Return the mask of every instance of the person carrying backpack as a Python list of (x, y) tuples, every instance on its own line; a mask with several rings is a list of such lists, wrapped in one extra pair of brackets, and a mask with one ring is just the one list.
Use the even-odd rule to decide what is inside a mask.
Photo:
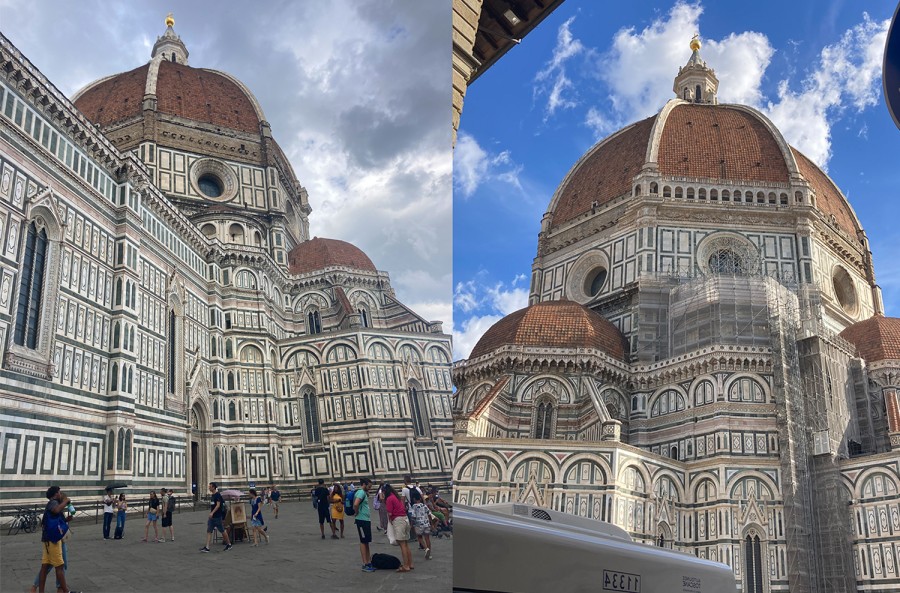
[(58, 589), (68, 593), (76, 593), (69, 590), (65, 577), (65, 564), (62, 551), (62, 540), (68, 531), (68, 526), (64, 512), (71, 500), (62, 492), (58, 486), (50, 486), (45, 494), (48, 500), (42, 519), (43, 527), (41, 540), (42, 550), (42, 563), (39, 575), (38, 591), (44, 593), (47, 575), (50, 571), (51, 567), (55, 569), (57, 581), (59, 585)]

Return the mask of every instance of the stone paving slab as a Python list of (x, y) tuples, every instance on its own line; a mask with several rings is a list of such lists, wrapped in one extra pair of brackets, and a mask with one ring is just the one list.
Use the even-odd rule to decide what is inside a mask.
[[(272, 543), (254, 548), (248, 543), (237, 543), (232, 550), (223, 553), (221, 544), (211, 545), (212, 553), (198, 552), (205, 541), (207, 511), (181, 512), (174, 516), (176, 542), (141, 543), (146, 521), (137, 515), (127, 517), (124, 540), (102, 540), (102, 525), (91, 522), (73, 525), (68, 545), (69, 568), (67, 578), (71, 589), (91, 593), (165, 593), (246, 592), (251, 593), (308, 592), (312, 593), (404, 591), (451, 592), (452, 540), (432, 538), (433, 559), (427, 562), (416, 544), (412, 543), (414, 571), (400, 574), (393, 571), (362, 572), (357, 533), (351, 519), (346, 520), (345, 539), (332, 541), (327, 525), (325, 541), (320, 538), (316, 512), (309, 501), (280, 503), (279, 519), (274, 519), (270, 505), (262, 510)], [(0, 540), (0, 591), (7, 593), (28, 591), (39, 568), (41, 554), (39, 534), (6, 535), (4, 530)], [(382, 552), (401, 557), (399, 547), (389, 545), (385, 536), (374, 531), (371, 553)], [(55, 592), (54, 575), (48, 575), (46, 592)]]

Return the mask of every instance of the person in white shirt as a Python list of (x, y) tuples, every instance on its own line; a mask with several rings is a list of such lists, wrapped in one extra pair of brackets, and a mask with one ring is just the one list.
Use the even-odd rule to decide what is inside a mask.
[(111, 488), (106, 488), (103, 500), (104, 515), (103, 522), (103, 538), (106, 540), (110, 539), (110, 532), (111, 524), (115, 514), (116, 509), (115, 500), (113, 496)]

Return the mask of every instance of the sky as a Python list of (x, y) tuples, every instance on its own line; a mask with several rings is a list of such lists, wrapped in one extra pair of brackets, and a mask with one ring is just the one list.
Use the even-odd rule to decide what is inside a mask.
[(449, 2), (412, 2), (400, 0), (270, 1), (250, 4), (233, 0), (179, 2), (129, 1), (0, 0), (0, 29), (67, 97), (96, 79), (135, 68), (148, 62), (155, 39), (165, 32), (164, 17), (173, 10), (176, 31), (189, 50), (189, 66), (223, 70), (243, 82), (259, 100), (276, 139), (292, 163), (298, 179), (309, 192), (311, 235), (346, 240), (363, 249), (379, 270), (388, 271), (398, 298), (428, 320), (444, 320), (446, 332), (451, 322), (451, 215), (452, 167), (450, 113), (451, 66)]
[(618, 3), (567, 0), (467, 90), (454, 158), (454, 361), (467, 357), (483, 332), (503, 316), (527, 305), (530, 275), (541, 219), (558, 185), (575, 162), (598, 141), (622, 127), (656, 113), (672, 97), (673, 78), (690, 57), (689, 39), (698, 32), (702, 41), (701, 55), (718, 76), (720, 103), (746, 103), (768, 115), (790, 143), (825, 169), (849, 200), (868, 235), (887, 316), (900, 316), (900, 135), (883, 101), (881, 74), (886, 33), (897, 0), (840, 1), (832, 0), (757, 1), (751, 4), (730, 2), (639, 1)]

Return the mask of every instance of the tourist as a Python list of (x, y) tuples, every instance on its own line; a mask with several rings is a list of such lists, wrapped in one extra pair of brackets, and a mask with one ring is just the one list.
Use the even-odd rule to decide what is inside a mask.
[(414, 489), (410, 491), (412, 506), (413, 524), (420, 548), (425, 550), (425, 560), (431, 560), (431, 514), (418, 490)]
[(154, 541), (159, 542), (165, 541), (159, 538), (157, 522), (159, 514), (160, 501), (155, 492), (151, 490), (148, 505), (147, 522), (145, 526), (145, 537), (140, 541), (147, 542), (148, 540), (149, 529), (152, 523), (155, 536)]
[(337, 522), (340, 521), (340, 538), (344, 538), (345, 518), (344, 497), (341, 488), (339, 484), (335, 484), (331, 496), (332, 503), (331, 512), (332, 531), (333, 531), (332, 539), (339, 539), (336, 533), (337, 529)]
[(125, 521), (128, 507), (125, 494), (123, 493), (118, 496), (117, 507), (116, 528), (115, 530), (114, 539), (122, 539), (124, 533)]
[(369, 544), (372, 540), (371, 531), (370, 510), (368, 500), (368, 491), (372, 482), (367, 478), (361, 478), (361, 487), (354, 492), (353, 501), (354, 514), (356, 518), (355, 523), (359, 534), (360, 542), (360, 551), (363, 564), (362, 570), (368, 572), (373, 572), (376, 570), (372, 565)]
[(258, 547), (258, 542), (260, 537), (265, 538), (266, 543), (269, 544), (269, 538), (263, 529), (264, 523), (262, 515), (262, 499), (255, 489), (250, 489), (249, 492), (251, 499), (251, 518), (250, 522), (253, 539), (252, 547)]
[(384, 497), (384, 502), (388, 512), (390, 523), (393, 529), (397, 542), (401, 549), (402, 559), (402, 563), (396, 572), (408, 572), (414, 568), (412, 561), (412, 557), (408, 542), (410, 535), (410, 523), (407, 515), (407, 511), (403, 501), (390, 484), (383, 485)]
[(270, 498), (272, 502), (274, 516), (277, 520), (278, 517), (279, 505), (280, 496), (280, 492), (277, 487), (277, 485), (274, 485), (270, 494)]
[(41, 541), (42, 547), (42, 564), (39, 573), (38, 591), (44, 593), (47, 574), (50, 572), (51, 567), (55, 569), (58, 590), (69, 593), (76, 593), (70, 591), (65, 578), (65, 562), (62, 549), (63, 545), (62, 538), (67, 530), (64, 512), (69, 503), (69, 498), (61, 492), (59, 486), (50, 486), (45, 494), (48, 500), (42, 519), (43, 528)]
[(335, 527), (331, 521), (330, 506), (329, 498), (330, 494), (329, 490), (324, 484), (324, 479), (319, 478), (318, 484), (313, 493), (314, 498), (316, 501), (316, 506), (320, 528), (321, 535), (321, 539), (325, 539), (324, 525), (327, 521), (331, 528), (333, 538), (335, 535)]
[(112, 493), (112, 488), (106, 488), (103, 500), (104, 517), (103, 520), (103, 537), (106, 541), (110, 539), (110, 531), (112, 522), (115, 512), (115, 499)]
[(228, 534), (223, 525), (223, 520), (226, 515), (226, 507), (222, 495), (218, 491), (217, 483), (212, 482), (208, 484), (208, 489), (211, 495), (210, 504), (211, 509), (208, 517), (206, 545), (199, 550), (205, 553), (211, 552), (209, 547), (214, 530), (218, 530), (223, 535), (223, 541), (225, 545), (223, 551), (227, 551), (231, 549), (232, 545)]
[(173, 515), (175, 508), (175, 500), (173, 491), (164, 488), (160, 490), (163, 495), (162, 500), (161, 511), (163, 514), (162, 523), (162, 540), (165, 541), (165, 533), (167, 527), (169, 529), (170, 541), (175, 541), (174, 534), (174, 528), (172, 522)]

